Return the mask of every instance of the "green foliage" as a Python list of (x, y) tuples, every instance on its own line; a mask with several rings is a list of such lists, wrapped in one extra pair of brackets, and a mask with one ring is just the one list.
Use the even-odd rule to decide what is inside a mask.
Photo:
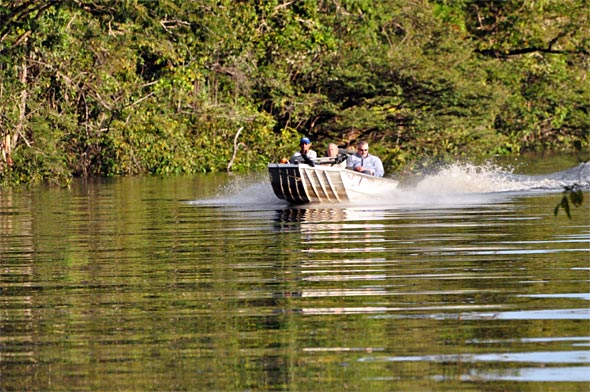
[(583, 193), (579, 186), (574, 184), (573, 186), (564, 186), (563, 196), (561, 200), (557, 205), (554, 210), (554, 214), (556, 217), (561, 207), (564, 210), (569, 219), (571, 219), (570, 202), (573, 206), (578, 207), (583, 204)]
[(243, 171), (263, 170), (268, 162), (291, 155), (301, 134), (309, 135), (319, 145), (334, 141), (344, 147), (367, 138), (391, 172), (427, 159), (446, 160), (546, 149), (588, 149), (590, 129), (588, 67), (590, 48), (589, 18), (585, 0), (524, 2), (513, 0), (497, 2), (430, 0), (339, 1), (311, 0), (280, 2), (145, 0), (114, 2), (105, 0), (77, 1), (9, 1), (0, 3), (0, 133), (1, 139), (0, 184), (52, 181), (66, 184), (71, 176), (160, 175), (228, 170)]

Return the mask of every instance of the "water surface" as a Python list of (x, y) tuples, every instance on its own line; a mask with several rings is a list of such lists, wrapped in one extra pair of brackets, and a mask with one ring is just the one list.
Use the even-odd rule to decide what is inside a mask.
[[(75, 182), (71, 189), (44, 188), (0, 190), (0, 390), (462, 390), (554, 390), (587, 391), (590, 384), (590, 321), (589, 294), (590, 240), (589, 175), (571, 159), (527, 160), (521, 167), (458, 164), (407, 180), (396, 194), (357, 205), (291, 207), (273, 195), (265, 174), (254, 176), (209, 175), (171, 178), (126, 178)], [(571, 206), (571, 219), (560, 208), (556, 217), (553, 210), (563, 197), (563, 185), (582, 184), (584, 201), (580, 207)]]

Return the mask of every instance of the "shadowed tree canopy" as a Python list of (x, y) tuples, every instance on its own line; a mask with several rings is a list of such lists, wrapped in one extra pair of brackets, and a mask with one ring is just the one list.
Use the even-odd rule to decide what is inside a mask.
[(428, 159), (472, 158), (534, 150), (588, 150), (590, 128), (588, 71), (590, 44), (588, 0), (549, 1), (391, 0), (279, 0), (257, 1), (213, 0), (131, 0), (118, 2), (103, 0), (0, 0), (0, 184), (9, 185), (47, 181), (66, 184), (72, 176), (98, 176), (189, 173), (228, 170), (244, 171), (264, 169), (267, 163), (291, 154), (301, 134), (311, 137), (316, 145), (334, 142), (345, 148), (363, 138), (372, 142), (372, 150), (381, 156), (389, 173)]

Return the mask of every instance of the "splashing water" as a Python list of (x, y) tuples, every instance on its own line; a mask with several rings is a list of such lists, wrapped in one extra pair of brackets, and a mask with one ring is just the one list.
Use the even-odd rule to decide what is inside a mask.
[[(411, 205), (457, 205), (492, 202), (505, 194), (536, 192), (542, 191), (551, 192), (563, 191), (565, 186), (578, 186), (584, 190), (590, 189), (590, 163), (584, 163), (566, 170), (545, 175), (524, 175), (514, 174), (512, 169), (506, 169), (494, 164), (475, 165), (467, 163), (454, 163), (439, 169), (433, 173), (407, 181), (410, 185), (402, 184), (394, 194), (385, 194), (362, 203), (372, 205), (393, 204), (398, 206)], [(196, 205), (246, 205), (283, 206), (286, 202), (277, 198), (273, 192), (265, 172), (254, 175), (234, 178), (219, 191), (215, 199), (195, 201)]]
[(415, 190), (419, 192), (442, 192), (446, 194), (459, 193), (477, 193), (501, 191), (507, 189), (507, 185), (511, 183), (506, 174), (493, 165), (477, 166), (469, 164), (453, 164), (439, 170), (437, 173), (425, 176), (415, 187)]
[(535, 190), (561, 190), (565, 186), (571, 186), (575, 184), (582, 186), (590, 184), (590, 167), (586, 162), (576, 167), (559, 172), (546, 175), (532, 176), (513, 174), (512, 170), (505, 169), (493, 164), (487, 164), (479, 166), (468, 164), (453, 164), (443, 168), (438, 173), (426, 177), (416, 186), (416, 190), (427, 192), (462, 193), (483, 193), (506, 192), (517, 192)]
[(261, 205), (270, 206), (275, 205), (279, 207), (284, 205), (284, 201), (277, 198), (274, 193), (271, 186), (266, 173), (259, 173), (251, 175), (232, 177), (229, 182), (219, 189), (215, 198), (195, 201), (191, 204), (218, 206), (255, 205)]

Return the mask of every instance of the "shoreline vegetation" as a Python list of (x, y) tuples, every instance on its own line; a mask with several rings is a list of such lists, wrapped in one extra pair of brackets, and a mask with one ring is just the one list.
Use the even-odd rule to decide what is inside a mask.
[(73, 177), (182, 174), (227, 171), (246, 172), (264, 169), (268, 163), (292, 155), (301, 136), (309, 136), (319, 152), (331, 141), (345, 148), (367, 139), (373, 152), (382, 158), (387, 173), (414, 169), (425, 162), (516, 155), (531, 151), (576, 151), (588, 160), (590, 124), (590, 18), (587, 0), (541, 1), (407, 0), (279, 0), (257, 1), (213, 0), (190, 1), (178, 0), (10, 0), (0, 3), (0, 186), (41, 183), (68, 184)]

